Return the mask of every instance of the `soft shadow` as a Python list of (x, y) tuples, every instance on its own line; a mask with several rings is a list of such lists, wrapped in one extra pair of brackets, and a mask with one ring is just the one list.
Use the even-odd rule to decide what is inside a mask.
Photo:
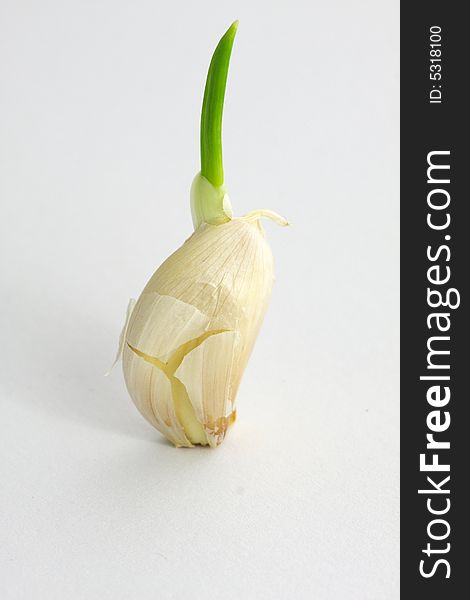
[(118, 341), (120, 324), (104, 323), (91, 314), (89, 306), (66, 306), (57, 298), (44, 298), (44, 290), (35, 290), (22, 297), (28, 298), (28, 305), (34, 307), (34, 314), (30, 314), (27, 307), (19, 307), (18, 312), (22, 320), (23, 336), (28, 342), (26, 347), (14, 346), (11, 350), (12, 368), (20, 371), (22, 363), (29, 366), (28, 383), (20, 381), (14, 399), (27, 403), (31, 410), (47, 413), (56, 417), (85, 424), (105, 431), (159, 443), (162, 437), (138, 412), (128, 395), (119, 363), (108, 377), (104, 376), (113, 360)]

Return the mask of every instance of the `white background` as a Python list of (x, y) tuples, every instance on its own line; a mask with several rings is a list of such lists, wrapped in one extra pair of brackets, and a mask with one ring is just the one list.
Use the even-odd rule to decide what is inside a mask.
[[(3, 600), (240, 599), (390, 600), (398, 596), (398, 1), (150, 1), (0, 0), (0, 19), (1, 381), (1, 488), (0, 595)], [(129, 297), (136, 297), (156, 267), (190, 235), (189, 186), (198, 168), (198, 124), (206, 69), (218, 39), (234, 18), (241, 19), (229, 75), (224, 123), (226, 181), (236, 214), (265, 206), (286, 215), (294, 226), (288, 230), (265, 224), (278, 267), (273, 301), (238, 396), (238, 421), (219, 449), (175, 450), (142, 419), (127, 396), (120, 368), (103, 378), (113, 358)]]

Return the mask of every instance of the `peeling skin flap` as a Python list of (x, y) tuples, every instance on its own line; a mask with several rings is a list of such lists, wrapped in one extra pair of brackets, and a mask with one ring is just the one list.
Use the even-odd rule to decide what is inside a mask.
[(119, 337), (118, 347), (116, 355), (114, 361), (109, 369), (105, 374), (105, 376), (109, 376), (115, 365), (121, 360), (124, 348), (125, 341), (128, 328), (131, 316), (133, 311), (136, 304), (136, 300), (131, 298), (129, 301), (127, 308), (125, 322)]
[(126, 340), (130, 345), (150, 356), (156, 357), (164, 362), (168, 361), (171, 355), (183, 344), (198, 337), (206, 332), (210, 321), (209, 317), (190, 304), (181, 301), (173, 297), (159, 294), (155, 292), (147, 293), (143, 292), (133, 313)]

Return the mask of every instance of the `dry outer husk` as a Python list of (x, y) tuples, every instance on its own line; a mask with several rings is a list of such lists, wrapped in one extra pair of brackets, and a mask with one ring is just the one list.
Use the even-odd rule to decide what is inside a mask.
[(235, 401), (241, 378), (267, 308), (274, 279), (272, 254), (259, 220), (260, 216), (266, 216), (287, 224), (282, 218), (269, 211), (256, 211), (244, 217), (232, 219), (220, 225), (202, 224), (181, 247), (162, 264), (145, 287), (130, 317), (123, 347), (123, 369), (128, 390), (136, 406), (146, 419), (177, 446), (191, 446), (197, 443), (218, 446), (236, 415)]

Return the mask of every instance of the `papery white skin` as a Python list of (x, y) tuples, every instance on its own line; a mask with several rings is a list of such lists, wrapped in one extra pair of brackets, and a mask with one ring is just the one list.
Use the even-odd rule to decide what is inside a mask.
[[(181, 247), (164, 262), (151, 278), (138, 300), (130, 318), (123, 349), (123, 369), (128, 390), (136, 406), (146, 419), (177, 446), (191, 446), (195, 443), (217, 445), (223, 440), (227, 428), (235, 418), (235, 401), (240, 382), (267, 308), (274, 279), (272, 254), (259, 220), (262, 215), (287, 224), (282, 218), (269, 211), (255, 211), (245, 217), (235, 218), (218, 225), (202, 224)], [(194, 408), (193, 417), (181, 415), (181, 402), (174, 395), (185, 395), (186, 414)], [(196, 432), (189, 421), (197, 419)]]

